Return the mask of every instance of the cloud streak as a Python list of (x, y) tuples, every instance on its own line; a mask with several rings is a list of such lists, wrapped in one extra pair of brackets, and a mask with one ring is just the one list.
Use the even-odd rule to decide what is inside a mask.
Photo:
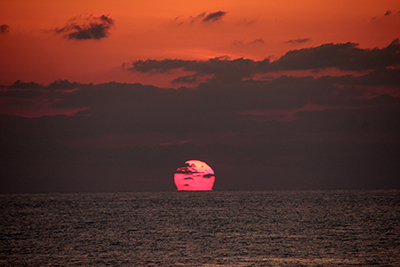
[(223, 19), (227, 13), (226, 11), (215, 11), (217, 12), (212, 12), (207, 14), (207, 12), (203, 12), (199, 14), (196, 16), (191, 16), (187, 19), (181, 17), (183, 16), (181, 16), (176, 17), (173, 21), (173, 25), (180, 26), (186, 23), (190, 24), (201, 23), (213, 23), (219, 21)]
[(202, 19), (202, 22), (214, 22), (222, 19), (227, 13), (228, 12), (222, 11), (216, 11), (218, 12), (214, 12), (210, 13)]
[(248, 42), (244, 42), (244, 40), (235, 40), (233, 43), (234, 46), (241, 45), (248, 45), (263, 44), (265, 43), (264, 39), (260, 38), (256, 39), (252, 40), (254, 41)]
[(289, 44), (299, 44), (309, 42), (312, 40), (309, 38), (301, 38), (299, 39), (292, 39), (284, 42), (284, 43)]
[(70, 23), (65, 26), (61, 28), (56, 28), (52, 31), (57, 34), (64, 34), (64, 37), (70, 40), (72, 39), (79, 40), (86, 40), (93, 39), (98, 40), (108, 37), (110, 29), (115, 28), (115, 20), (107, 15), (102, 15), (99, 17), (95, 17), (92, 15), (87, 18), (88, 24), (86, 23), (79, 24), (75, 23)]

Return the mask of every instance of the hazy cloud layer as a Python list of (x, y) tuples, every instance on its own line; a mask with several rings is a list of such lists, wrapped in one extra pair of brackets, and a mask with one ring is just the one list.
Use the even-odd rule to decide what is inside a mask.
[(23, 82), (20, 80), (15, 81), (12, 85), (8, 86), (9, 89), (38, 89), (43, 87), (44, 86), (34, 82)]
[[(91, 136), (100, 136), (108, 134), (155, 133), (219, 133), (228, 131), (245, 133), (258, 132), (276, 132), (276, 136), (299, 132), (315, 132), (315, 127), (310, 125), (322, 123), (309, 123), (310, 118), (302, 113), (296, 113), (290, 122), (283, 122), (278, 124), (266, 115), (245, 115), (246, 111), (270, 111), (280, 110), (289, 112), (311, 104), (318, 106), (323, 110), (313, 111), (327, 118), (327, 123), (345, 132), (353, 132), (356, 126), (359, 132), (363, 131), (362, 125), (355, 124), (351, 121), (362, 121), (362, 112), (360, 118), (352, 120), (355, 110), (373, 110), (364, 118), (371, 123), (364, 131), (380, 131), (379, 122), (389, 121), (384, 132), (396, 132), (400, 123), (399, 118), (389, 114), (397, 114), (400, 97), (376, 92), (371, 97), (371, 91), (351, 85), (336, 85), (342, 79), (352, 85), (363, 79), (359, 77), (331, 77), (327, 76), (316, 79), (309, 77), (294, 77), (282, 76), (270, 81), (256, 81), (252, 80), (230, 83), (219, 80), (211, 80), (201, 84), (196, 88), (165, 89), (147, 85), (111, 83), (97, 85), (70, 83), (66, 81), (60, 81), (41, 87), (32, 82), (32, 89), (3, 89), (0, 96), (10, 106), (16, 103), (14, 109), (20, 105), (16, 100), (25, 100), (45, 102), (54, 109), (85, 109), (74, 117), (62, 116), (37, 119), (37, 123), (44, 122), (49, 129), (41, 131), (45, 133), (56, 138)], [(57, 133), (50, 130), (56, 125)], [(324, 114), (324, 110), (332, 110)], [(28, 133), (35, 132), (30, 129)]]
[(219, 78), (233, 79), (236, 80), (246, 77), (248, 77), (257, 72), (259, 68), (269, 64), (269, 60), (267, 59), (263, 61), (256, 61), (241, 58), (232, 60), (226, 57), (217, 57), (206, 61), (188, 60), (173, 60), (169, 59), (161, 60), (151, 60), (151, 59), (143, 61), (141, 60), (132, 62), (124, 65), (124, 68), (132, 71), (145, 72), (151, 72), (151, 71), (163, 73), (171, 70), (182, 69), (185, 71), (195, 71), (197, 76), (214, 75)]
[(92, 15), (86, 18), (84, 23), (79, 24), (74, 22), (73, 23), (69, 23), (65, 26), (61, 28), (57, 28), (52, 31), (58, 34), (64, 34), (64, 38), (71, 39), (81, 40), (94, 39), (99, 40), (108, 36), (110, 29), (114, 28), (114, 19), (110, 18), (109, 15), (103, 15), (99, 17), (95, 17)]
[[(194, 89), (169, 89), (133, 84), (110, 83), (97, 85), (71, 83), (67, 81), (58, 81), (47, 86), (18, 82), (16, 88), (3, 87), (0, 96), (10, 110), (27, 107), (19, 105), (17, 100), (46, 101), (54, 109), (85, 108), (74, 116), (58, 115), (33, 118), (5, 115), (0, 115), (0, 123), (5, 130), (0, 133), (0, 156), (2, 160), (0, 186), (0, 193), (21, 192), (155, 190), (174, 190), (173, 175), (177, 167), (189, 159), (200, 159), (210, 164), (216, 172), (216, 190), (302, 189), (388, 189), (400, 187), (398, 161), (400, 157), (400, 101), (399, 97), (383, 94), (373, 97), (368, 97), (365, 90), (350, 86), (335, 86), (339, 79), (344, 79), (351, 84), (356, 82), (359, 77), (324, 77), (317, 79), (310, 77), (282, 77), (269, 81), (243, 81), (235, 84), (212, 80), (202, 84)], [(289, 110), (302, 107), (311, 103), (325, 108), (321, 110), (299, 111), (293, 114), (293, 119), (288, 121), (277, 121), (260, 114), (241, 114), (247, 110)], [(137, 146), (114, 148), (107, 147), (109, 135), (118, 139), (128, 136)], [(187, 143), (183, 145), (157, 146), (159, 137), (163, 141), (165, 136), (172, 136), (174, 141)], [(97, 147), (92, 146), (91, 140), (102, 140), (97, 142)], [(145, 146), (140, 146), (142, 139), (148, 140)], [(79, 142), (78, 147), (64, 145)], [(49, 90), (50, 86), (61, 90)]]
[(176, 190), (173, 180), (173, 175), (177, 167), (187, 160), (192, 158), (204, 160), (215, 170), (216, 176), (214, 190), (271, 190), (290, 189), (294, 190), (327, 189), (392, 189), (400, 187), (398, 162), (400, 146), (395, 144), (364, 144), (342, 141), (334, 142), (287, 142), (241, 146), (219, 145), (210, 145), (204, 146), (192, 144), (146, 147), (104, 148), (89, 147), (78, 148), (29, 142), (13, 146), (2, 146), (2, 159), (0, 185), (0, 193), (43, 192), (76, 192), (155, 191)]

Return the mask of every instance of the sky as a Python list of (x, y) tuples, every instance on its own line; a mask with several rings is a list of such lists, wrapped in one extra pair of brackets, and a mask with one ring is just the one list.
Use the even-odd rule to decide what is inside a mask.
[(0, 149), (0, 193), (147, 191), (175, 191), (174, 171), (186, 161), (193, 159), (207, 162), (215, 171), (214, 190), (325, 190), (348, 189), (400, 189), (400, 183), (400, 45), (400, 2), (395, 0), (366, 1), (266, 0), (232, 1), (151, 0), (147, 1), (100, 1), (0, 0)]

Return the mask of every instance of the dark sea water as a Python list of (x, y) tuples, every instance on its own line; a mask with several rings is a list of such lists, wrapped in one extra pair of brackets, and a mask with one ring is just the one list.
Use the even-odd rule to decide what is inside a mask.
[(101, 266), (105, 265), (114, 266), (372, 266), (400, 266), (400, 191), (284, 191), (228, 192), (173, 192), (56, 194), (0, 195), (0, 266), (7, 266)]

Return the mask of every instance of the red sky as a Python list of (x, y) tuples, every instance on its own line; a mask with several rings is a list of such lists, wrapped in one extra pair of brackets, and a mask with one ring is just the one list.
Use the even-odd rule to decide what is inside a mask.
[[(98, 83), (111, 81), (126, 82), (137, 82), (167, 86), (170, 78), (122, 71), (121, 65), (132, 60), (159, 59), (205, 59), (222, 56), (234, 58), (242, 57), (257, 60), (269, 57), (273, 60), (278, 58), (290, 50), (330, 43), (357, 42), (361, 48), (385, 47), (397, 36), (400, 25), (400, 2), (395, 0), (381, 1), (320, 1), (316, 0), (302, 1), (161, 1), (154, 0), (144, 1), (101, 1), (2, 0), (0, 4), (0, 25), (8, 25), (7, 33), (0, 34), (0, 56), (2, 63), (0, 67), (0, 84), (7, 85), (19, 80), (48, 84), (58, 79), (88, 83)], [(61, 34), (55, 34), (53, 30), (72, 23), (85, 24), (92, 13), (95, 18), (106, 14), (115, 21), (115, 27), (109, 29), (108, 36), (99, 40), (68, 40)], [(192, 19), (205, 12), (209, 14), (218, 11), (227, 12), (217, 21), (201, 22), (201, 19)]]

